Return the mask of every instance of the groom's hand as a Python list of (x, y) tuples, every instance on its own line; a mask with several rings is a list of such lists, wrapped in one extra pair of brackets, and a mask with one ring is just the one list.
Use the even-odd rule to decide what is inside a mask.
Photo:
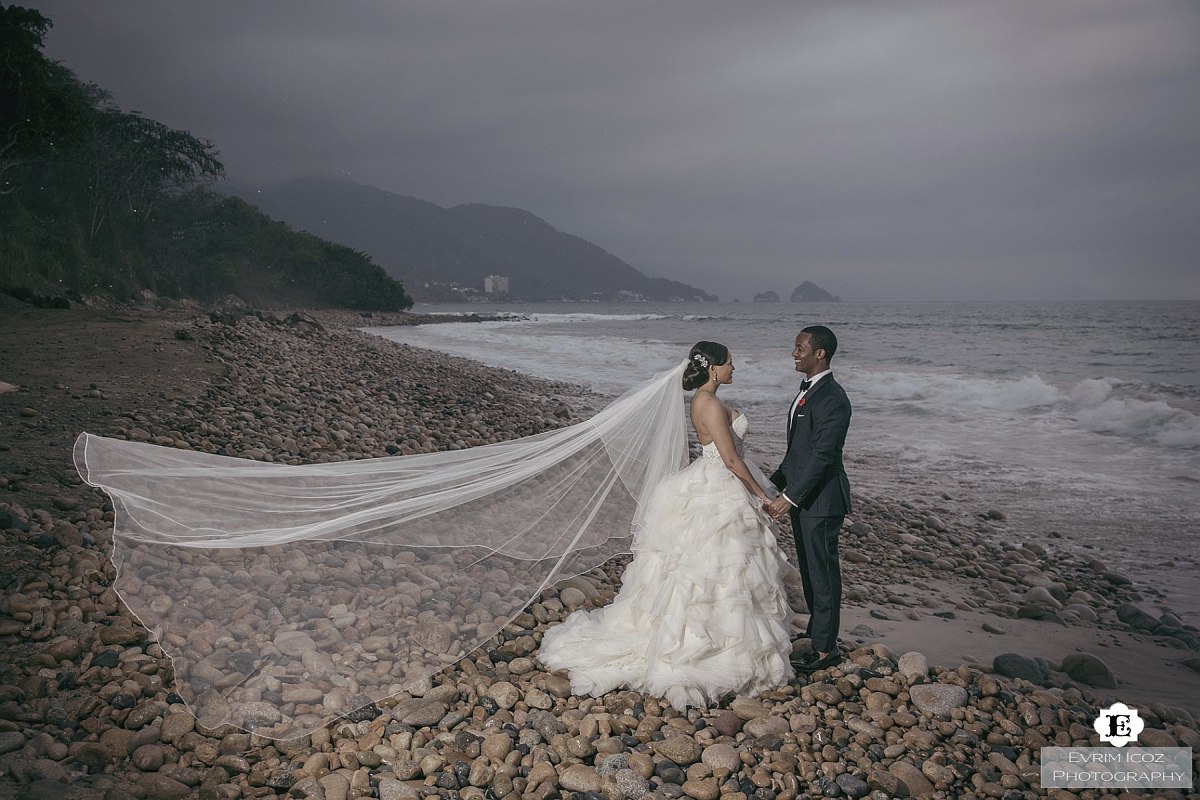
[(792, 507), (791, 503), (782, 495), (771, 501), (764, 504), (765, 511), (773, 520), (777, 520), (783, 517)]

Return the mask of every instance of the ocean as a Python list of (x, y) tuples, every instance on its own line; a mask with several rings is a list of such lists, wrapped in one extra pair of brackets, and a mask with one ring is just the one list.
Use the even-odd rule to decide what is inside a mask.
[(735, 365), (734, 384), (721, 388), (720, 397), (749, 416), (752, 430), (748, 445), (756, 461), (773, 468), (783, 453), (785, 415), (799, 381), (790, 356), (795, 334), (805, 325), (826, 324), (840, 339), (832, 370), (851, 398), (855, 410), (846, 448), (847, 469), (854, 491), (877, 498), (979, 512), (1002, 510), (1015, 540), (1069, 547), (1167, 592), (1177, 612), (1200, 612), (1200, 347), (1200, 302), (1112, 303), (640, 303), (497, 305), (422, 305), (414, 312), (507, 314), (505, 321), (367, 329), (389, 339), (470, 358), (485, 364), (581, 385), (612, 397), (679, 362), (698, 339), (716, 340), (730, 347)]

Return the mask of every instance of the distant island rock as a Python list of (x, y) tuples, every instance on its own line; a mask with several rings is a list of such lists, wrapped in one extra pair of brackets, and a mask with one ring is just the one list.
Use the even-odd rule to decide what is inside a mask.
[[(841, 298), (832, 294), (813, 283), (806, 280), (796, 287), (790, 295), (790, 302), (841, 302)], [(773, 299), (778, 300), (778, 296)]]
[(755, 294), (753, 301), (756, 302), (780, 302), (780, 298), (778, 294), (773, 291), (766, 291)]
[(591, 242), (554, 228), (546, 221), (525, 210), (474, 203), (445, 208), (423, 200), (345, 181), (307, 178), (259, 189), (225, 189), (289, 224), (368, 254), (419, 301), (605, 301), (609, 300), (714, 301), (718, 298), (683, 282), (649, 276)]

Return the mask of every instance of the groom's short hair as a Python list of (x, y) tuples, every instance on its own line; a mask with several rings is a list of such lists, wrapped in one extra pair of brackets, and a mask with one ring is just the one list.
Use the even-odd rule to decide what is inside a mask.
[(834, 333), (827, 327), (820, 325), (805, 327), (801, 332), (810, 334), (811, 343), (814, 350), (824, 350), (826, 354), (825, 358), (826, 364), (830, 363), (837, 349), (837, 339)]

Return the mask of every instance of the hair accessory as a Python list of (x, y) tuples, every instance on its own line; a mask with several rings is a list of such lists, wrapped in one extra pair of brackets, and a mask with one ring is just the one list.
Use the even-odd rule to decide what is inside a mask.
[(700, 353), (693, 354), (693, 360), (700, 364), (701, 367), (705, 368), (709, 368), (709, 362), (708, 358), (704, 355)]

